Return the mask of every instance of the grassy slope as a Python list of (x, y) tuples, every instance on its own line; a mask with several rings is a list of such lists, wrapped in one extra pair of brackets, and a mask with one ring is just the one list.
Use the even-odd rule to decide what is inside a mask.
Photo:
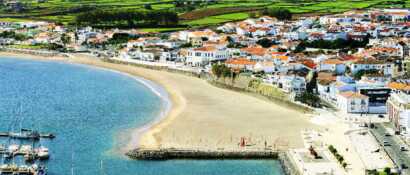
[[(222, 12), (211, 16), (205, 16), (198, 19), (180, 22), (194, 27), (212, 25), (244, 19), (250, 16), (245, 12), (238, 11), (228, 12), (231, 14), (224, 14), (223, 9), (230, 8), (240, 8), (244, 9), (254, 7), (258, 8), (269, 7), (277, 7), (286, 8), (295, 13), (336, 13), (346, 11), (353, 9), (359, 9), (373, 7), (385, 8), (386, 7), (399, 7), (389, 4), (382, 4), (383, 2), (392, 1), (399, 1), (397, 0), (336, 0), (330, 1), (308, 0), (292, 0), (297, 2), (295, 3), (290, 3), (290, 0), (277, 0), (273, 1), (269, 0), (219, 0), (219, 3), (199, 7), (195, 10), (205, 10), (205, 15), (207, 10), (218, 10)], [(44, 3), (37, 3), (37, 0), (21, 0), (30, 9), (23, 13), (11, 13), (7, 12), (3, 9), (0, 9), (0, 15), (13, 15), (18, 16), (25, 15), (32, 19), (53, 21), (65, 23), (69, 23), (73, 21), (75, 17), (76, 13), (69, 13), (62, 15), (54, 15), (49, 13), (66, 11), (69, 9), (77, 8), (83, 6), (92, 6), (99, 9), (105, 9), (109, 10), (118, 9), (144, 10), (144, 4), (150, 4), (154, 10), (162, 9), (175, 10), (173, 3), (173, 0), (49, 0)], [(0, 20), (4, 20), (11, 21), (16, 18), (0, 18)], [(410, 0), (406, 0), (407, 6), (408, 8), (410, 5)], [(158, 29), (158, 31), (167, 31), (167, 29)], [(147, 31), (157, 31), (154, 29), (147, 29)], [(22, 20), (21, 18), (16, 20)]]

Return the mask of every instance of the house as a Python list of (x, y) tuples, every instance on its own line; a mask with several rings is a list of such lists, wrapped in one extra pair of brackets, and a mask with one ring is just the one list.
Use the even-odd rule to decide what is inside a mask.
[(352, 74), (354, 75), (360, 71), (362, 70), (366, 71), (373, 70), (378, 70), (384, 74), (385, 75), (391, 75), (393, 74), (393, 70), (394, 64), (383, 60), (379, 60), (372, 58), (362, 58), (364, 59), (359, 59), (355, 61), (349, 66)]
[(404, 136), (406, 140), (410, 141), (410, 95), (400, 92), (394, 92), (396, 93), (392, 93), (387, 102), (387, 112), (389, 120), (392, 122), (395, 130), (397, 132)]
[(306, 81), (304, 77), (302, 77), (294, 75), (283, 75), (281, 76), (280, 76), (278, 85), (283, 91), (287, 93), (302, 94), (306, 89)]
[(228, 51), (224, 48), (218, 48), (211, 46), (206, 47), (194, 48), (188, 49), (188, 53), (186, 59), (186, 63), (193, 66), (203, 66), (209, 64), (209, 62), (214, 61), (220, 61), (228, 59), (229, 57)]
[(263, 71), (265, 73), (273, 73), (275, 70), (275, 66), (273, 61), (263, 61), (261, 62), (257, 62), (254, 67), (254, 71), (259, 72)]
[(269, 58), (268, 54), (268, 50), (266, 48), (258, 47), (249, 47), (245, 48), (241, 48), (240, 51), (240, 55), (245, 57), (249, 57), (253, 60), (264, 60), (265, 58)]
[(171, 50), (167, 51), (163, 51), (161, 54), (160, 58), (160, 62), (175, 61), (181, 61), (180, 58), (179, 51), (177, 50)]
[(350, 91), (346, 91), (348, 92), (343, 92), (338, 94), (337, 97), (337, 105), (339, 109), (343, 112), (348, 113), (367, 113), (368, 111), (368, 106), (369, 98), (366, 96), (359, 93), (354, 92)]
[(158, 48), (137, 49), (134, 48), (128, 49), (126, 48), (120, 52), (120, 57), (124, 59), (135, 59), (145, 61), (153, 61), (160, 60), (161, 56), (163, 50)]
[(225, 62), (226, 66), (227, 66), (235, 70), (244, 71), (242, 70), (253, 71), (254, 69), (255, 64), (256, 66), (256, 62), (245, 58), (238, 58), (234, 59), (230, 59)]
[(339, 75), (344, 74), (346, 70), (346, 66), (343, 61), (340, 60), (336, 58), (331, 58), (333, 59), (328, 59), (321, 61), (318, 67), (318, 70), (321, 71), (329, 71), (334, 72), (334, 73)]

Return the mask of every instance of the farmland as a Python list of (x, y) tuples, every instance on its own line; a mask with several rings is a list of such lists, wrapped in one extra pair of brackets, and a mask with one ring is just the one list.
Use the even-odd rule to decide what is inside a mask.
[[(20, 0), (24, 6), (24, 10), (19, 12), (14, 12), (4, 7), (0, 7), (0, 20), (15, 21), (22, 21), (27, 19), (34, 20), (43, 20), (56, 22), (66, 24), (75, 24), (75, 19), (78, 14), (95, 10), (102, 10), (113, 11), (117, 10), (140, 11), (165, 10), (176, 12), (180, 19), (181, 26), (175, 26), (179, 29), (190, 27), (201, 27), (233, 21), (241, 20), (249, 17), (249, 13), (254, 13), (262, 10), (266, 8), (285, 8), (296, 14), (304, 14), (308, 13), (321, 14), (338, 13), (354, 9), (375, 8), (401, 8), (410, 6), (410, 0), (332, 0), (332, 1), (318, 0), (226, 0), (190, 1), (184, 2), (172, 0), (48, 0), (44, 1), (34, 0)], [(155, 29), (152, 28), (144, 30), (149, 31), (155, 31)], [(157, 31), (169, 31), (166, 29), (162, 28)], [(176, 29), (174, 27), (170, 30)]]

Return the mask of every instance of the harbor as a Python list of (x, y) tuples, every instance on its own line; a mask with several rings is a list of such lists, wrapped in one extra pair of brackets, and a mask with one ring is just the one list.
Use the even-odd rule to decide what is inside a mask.
[(45, 165), (44, 166), (44, 161), (48, 160), (50, 156), (49, 149), (41, 144), (40, 139), (50, 139), (54, 138), (54, 135), (50, 133), (41, 134), (38, 131), (29, 129), (20, 129), (20, 132), (1, 132), (0, 137), (3, 137), (3, 144), (0, 144), (0, 154), (1, 158), (0, 167), (0, 175), (6, 174), (21, 175), (47, 175), (47, 169)]

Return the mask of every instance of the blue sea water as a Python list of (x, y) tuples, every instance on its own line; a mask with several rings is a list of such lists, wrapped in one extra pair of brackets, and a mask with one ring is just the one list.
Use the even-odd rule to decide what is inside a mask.
[[(52, 140), (42, 140), (35, 145), (44, 145), (50, 149), (51, 156), (49, 160), (45, 162), (51, 175), (70, 175), (73, 168), (75, 175), (93, 175), (97, 174), (114, 175), (198, 175), (236, 174), (253, 175), (266, 174), (277, 175), (282, 174), (279, 163), (273, 160), (182, 160), (160, 161), (140, 161), (130, 160), (123, 156), (115, 153), (114, 148), (122, 145), (117, 137), (120, 133), (132, 128), (140, 127), (152, 121), (157, 117), (164, 106), (163, 100), (140, 82), (136, 81), (132, 77), (110, 71), (78, 65), (54, 62), (25, 60), (12, 58), (0, 58), (0, 131), (17, 131), (21, 128), (32, 128), (45, 132), (52, 132), (58, 136)], [(7, 144), (22, 144), (21, 141), (0, 138), (0, 143)], [(19, 158), (12, 161), (22, 164), (25, 162)]]

